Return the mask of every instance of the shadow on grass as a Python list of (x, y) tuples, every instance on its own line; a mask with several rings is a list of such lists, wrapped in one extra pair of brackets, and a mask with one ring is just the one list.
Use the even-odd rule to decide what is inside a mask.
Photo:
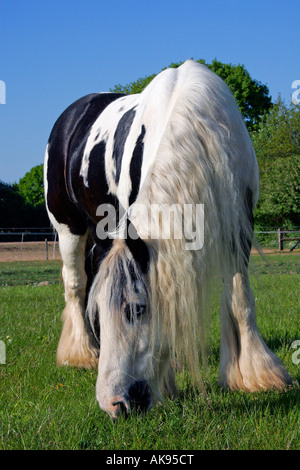
[(298, 384), (296, 383), (285, 391), (272, 390), (255, 392), (251, 393), (244, 391), (237, 391), (223, 390), (216, 380), (209, 384), (205, 384), (204, 390), (197, 392), (191, 387), (184, 390), (180, 390), (175, 399), (177, 407), (183, 408), (192, 404), (197, 408), (202, 408), (207, 407), (210, 412), (217, 413), (230, 413), (234, 411), (242, 413), (246, 411), (260, 411), (264, 413), (267, 411), (271, 415), (281, 412), (285, 413), (298, 407), (300, 395), (300, 389)]

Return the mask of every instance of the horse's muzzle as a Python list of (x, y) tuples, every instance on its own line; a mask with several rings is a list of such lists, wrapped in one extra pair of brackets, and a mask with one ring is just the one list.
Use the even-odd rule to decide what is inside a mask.
[(151, 408), (153, 403), (151, 396), (150, 388), (146, 381), (136, 381), (129, 387), (128, 392), (123, 395), (125, 396), (118, 396), (113, 398), (109, 407), (108, 411), (110, 415), (115, 420), (120, 414), (124, 414), (126, 416), (131, 412), (145, 413)]

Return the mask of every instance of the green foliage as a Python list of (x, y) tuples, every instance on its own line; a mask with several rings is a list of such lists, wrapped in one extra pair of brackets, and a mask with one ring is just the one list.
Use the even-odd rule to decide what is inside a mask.
[[(249, 130), (254, 130), (257, 126), (261, 116), (268, 111), (271, 105), (271, 100), (267, 86), (262, 84), (256, 80), (252, 79), (249, 73), (243, 65), (224, 64), (214, 59), (211, 64), (206, 64), (204, 59), (199, 59), (197, 62), (205, 65), (224, 80), (231, 90), (236, 99), (247, 126)], [(111, 91), (121, 93), (140, 93), (151, 81), (157, 74), (153, 74), (139, 79), (124, 86), (119, 84), (114, 87)], [(182, 62), (170, 64), (169, 68), (176, 68), (180, 66)], [(165, 70), (166, 68), (161, 69)]]
[(19, 186), (16, 184), (11, 185), (0, 181), (0, 228), (17, 227), (34, 227), (49, 226), (49, 221), (44, 204), (43, 203), (32, 205), (23, 197), (19, 190)]
[(255, 132), (251, 135), (254, 147), (258, 158), (262, 160), (265, 157), (284, 157), (296, 154), (300, 154), (300, 106), (292, 104), (289, 107), (279, 98), (273, 105), (268, 114), (265, 115)]
[(0, 227), (14, 227), (17, 219), (22, 225), (25, 206), (23, 199), (18, 192), (17, 186), (4, 183), (5, 182), (0, 181)]
[(288, 107), (279, 98), (270, 111), (260, 123), (256, 132), (251, 135), (255, 150), (257, 155), (260, 175), (260, 196), (255, 213), (256, 226), (267, 227), (277, 227), (282, 226), (289, 228), (300, 226), (300, 107), (295, 105)]
[(45, 204), (44, 194), (43, 175), (43, 163), (34, 167), (28, 172), (26, 173), (24, 177), (20, 179), (18, 186), (20, 194), (26, 202), (34, 207)]
[(260, 197), (254, 214), (256, 223), (263, 227), (284, 227), (289, 228), (300, 226), (300, 154), (275, 158), (267, 157), (262, 161), (260, 159)]
[(34, 227), (49, 226), (49, 220), (46, 212), (44, 195), (43, 174), (43, 164), (34, 167), (21, 178), (18, 184), (8, 184), (0, 181), (0, 227)]
[(111, 91), (115, 93), (130, 94), (134, 94), (141, 93), (144, 88), (155, 78), (156, 74), (152, 74), (152, 75), (137, 79), (135, 82), (131, 82), (130, 84), (124, 85), (119, 84), (114, 86), (115, 87), (109, 91)]

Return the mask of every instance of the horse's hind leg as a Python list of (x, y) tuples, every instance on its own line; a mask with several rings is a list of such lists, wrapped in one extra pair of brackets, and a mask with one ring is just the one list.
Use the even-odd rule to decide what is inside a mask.
[(97, 351), (91, 346), (84, 322), (85, 308), (85, 301), (87, 278), (84, 267), (85, 263), (85, 251), (87, 235), (74, 235), (66, 228), (59, 233), (59, 244), (63, 262), (63, 270), (62, 270), (65, 292), (65, 297), (66, 305), (63, 314), (63, 328), (59, 342), (57, 352), (57, 362), (59, 365), (66, 364), (79, 367), (96, 367), (98, 362)]
[[(270, 351), (261, 337), (256, 324), (254, 297), (249, 283), (247, 263), (238, 263), (243, 265), (236, 269), (237, 263), (232, 263), (236, 265), (230, 267), (224, 277), (224, 285), (221, 312), (221, 345), (220, 376), (223, 386), (233, 389), (244, 389), (250, 391), (255, 391), (261, 389), (283, 389), (291, 382), (291, 378), (275, 354)], [(247, 256), (248, 259), (250, 252), (250, 246)]]

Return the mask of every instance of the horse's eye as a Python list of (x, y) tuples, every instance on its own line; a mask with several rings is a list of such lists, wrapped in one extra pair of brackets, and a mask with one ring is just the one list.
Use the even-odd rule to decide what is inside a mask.
[(127, 319), (132, 324), (136, 316), (137, 319), (138, 318), (144, 314), (146, 310), (146, 305), (140, 304), (127, 304), (125, 308), (125, 312)]
[(143, 315), (145, 313), (146, 309), (146, 305), (138, 304), (136, 307), (136, 315), (139, 316)]

